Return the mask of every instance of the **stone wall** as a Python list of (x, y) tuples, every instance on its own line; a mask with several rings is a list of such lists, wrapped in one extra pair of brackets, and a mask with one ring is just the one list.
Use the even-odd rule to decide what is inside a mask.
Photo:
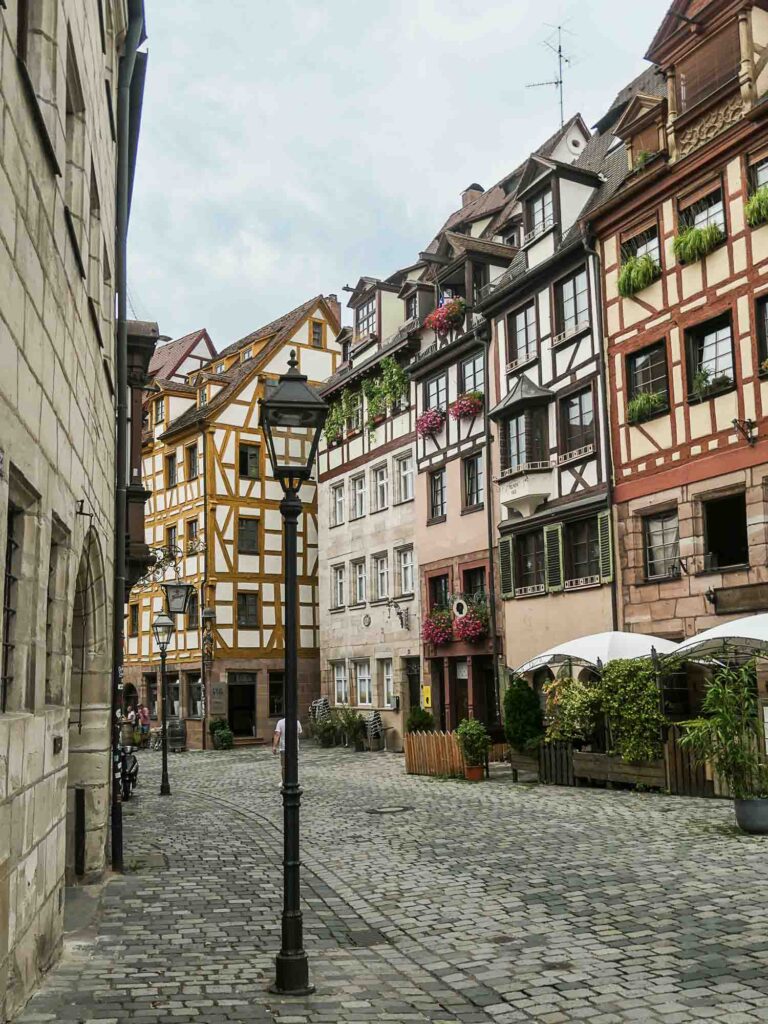
[(84, 871), (91, 878), (104, 870), (108, 815), (111, 598), (114, 486), (114, 296), (115, 152), (105, 86), (116, 92), (117, 41), (125, 29), (125, 4), (105, 2), (104, 55), (97, 5), (68, 0), (30, 5), (29, 32), (19, 51), (17, 0), (9, 0), (0, 13), (0, 556), (3, 567), (10, 551), (11, 575), (0, 574), (0, 610), (5, 602), (12, 611), (0, 616), (0, 634), (8, 655), (0, 660), (6, 698), (0, 716), (0, 1019), (17, 1010), (60, 949), (69, 832), (69, 862), (74, 869), (74, 788), (85, 788)]

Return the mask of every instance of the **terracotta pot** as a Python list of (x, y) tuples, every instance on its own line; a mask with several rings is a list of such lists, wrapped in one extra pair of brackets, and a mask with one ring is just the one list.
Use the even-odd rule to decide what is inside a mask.
[(468, 781), (475, 782), (482, 781), (484, 772), (484, 765), (465, 765), (465, 777)]

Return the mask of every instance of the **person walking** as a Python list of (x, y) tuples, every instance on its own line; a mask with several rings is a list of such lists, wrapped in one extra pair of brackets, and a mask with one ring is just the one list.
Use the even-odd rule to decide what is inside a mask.
[[(273, 735), (272, 748), (272, 753), (276, 754), (279, 750), (281, 769), (281, 776), (284, 783), (285, 777), (285, 718), (281, 718), (277, 724)], [(299, 747), (299, 739), (302, 734), (301, 722), (297, 720), (297, 754)]]
[(150, 735), (150, 715), (148, 707), (142, 703), (138, 710), (138, 717), (140, 729), (140, 746), (143, 748), (148, 747)]

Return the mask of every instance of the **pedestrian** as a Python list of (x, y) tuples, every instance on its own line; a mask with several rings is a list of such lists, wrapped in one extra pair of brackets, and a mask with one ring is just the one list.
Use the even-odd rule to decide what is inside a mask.
[(150, 715), (148, 707), (141, 703), (138, 713), (140, 728), (140, 746), (143, 748), (148, 747), (150, 735)]
[[(272, 753), (275, 754), (279, 750), (282, 780), (285, 781), (285, 718), (281, 718), (277, 724), (273, 735), (272, 748)], [(299, 741), (302, 731), (301, 723), (297, 720), (297, 752), (298, 754)]]

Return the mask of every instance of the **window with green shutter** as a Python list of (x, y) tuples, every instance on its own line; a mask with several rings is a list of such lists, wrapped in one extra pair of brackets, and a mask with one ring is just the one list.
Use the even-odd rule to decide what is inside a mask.
[(503, 599), (508, 599), (514, 597), (513, 543), (513, 537), (501, 537), (499, 544), (500, 570), (500, 577), (501, 595)]
[(614, 576), (612, 530), (612, 514), (609, 509), (598, 514), (598, 526), (600, 553), (600, 575), (602, 583), (611, 583)]
[(562, 591), (564, 586), (563, 543), (563, 528), (561, 523), (544, 526), (544, 546), (546, 586), (548, 591), (553, 592)]

